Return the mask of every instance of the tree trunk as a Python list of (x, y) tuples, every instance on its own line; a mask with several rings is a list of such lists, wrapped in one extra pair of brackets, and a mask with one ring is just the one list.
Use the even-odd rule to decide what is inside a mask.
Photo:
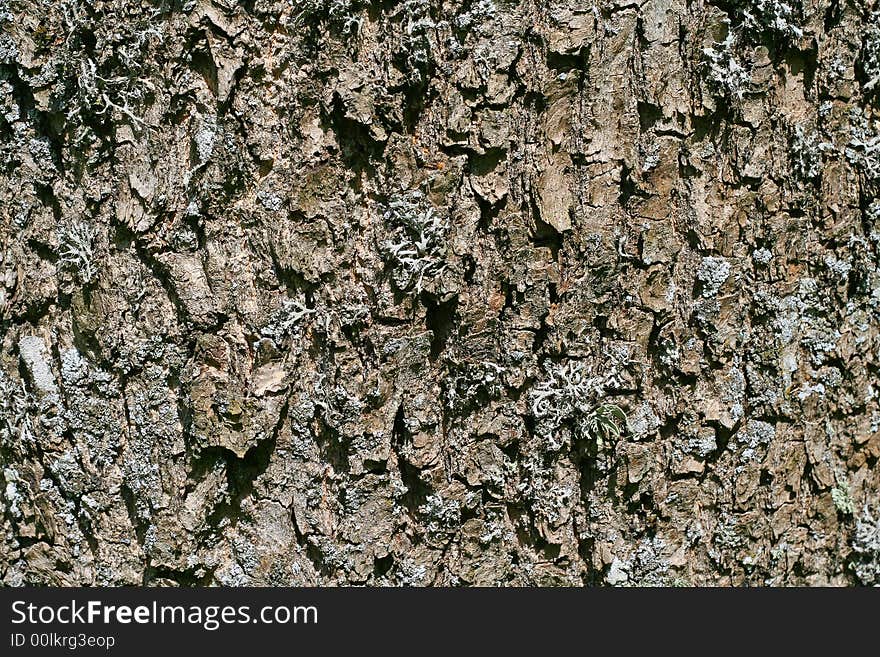
[(72, 585), (844, 585), (880, 583), (880, 334), (880, 17), (874, 0), (550, 0), (278, 0), (0, 0), (0, 500), (0, 583)]

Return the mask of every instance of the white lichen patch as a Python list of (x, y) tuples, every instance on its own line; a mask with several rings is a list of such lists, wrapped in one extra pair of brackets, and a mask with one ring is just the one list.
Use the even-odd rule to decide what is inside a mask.
[(696, 277), (703, 285), (702, 296), (708, 298), (716, 296), (723, 285), (730, 278), (731, 272), (731, 265), (725, 258), (713, 257), (706, 257), (701, 262), (696, 272)]
[(58, 396), (58, 387), (50, 365), (51, 359), (47, 345), (40, 336), (23, 336), (18, 340), (19, 354), (37, 389), (47, 396)]

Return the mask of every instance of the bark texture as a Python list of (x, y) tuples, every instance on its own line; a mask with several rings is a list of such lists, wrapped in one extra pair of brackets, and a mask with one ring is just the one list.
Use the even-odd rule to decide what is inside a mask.
[(290, 585), (843, 585), (880, 583), (880, 330), (880, 21), (875, 0), (520, 0), (184, 0), (0, 0), (0, 580), (3, 584)]

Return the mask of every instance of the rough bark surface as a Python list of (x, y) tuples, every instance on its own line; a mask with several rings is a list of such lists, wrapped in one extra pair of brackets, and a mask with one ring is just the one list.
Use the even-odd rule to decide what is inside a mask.
[(875, 0), (550, 0), (405, 0), (185, 0), (0, 0), (0, 580), (3, 584), (290, 585), (804, 585), (880, 584), (880, 330), (880, 21)]

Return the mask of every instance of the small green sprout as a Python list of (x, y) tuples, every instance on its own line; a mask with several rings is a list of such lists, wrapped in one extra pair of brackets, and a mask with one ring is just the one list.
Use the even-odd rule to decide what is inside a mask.
[(624, 411), (617, 404), (604, 403), (595, 407), (587, 419), (587, 427), (588, 433), (596, 442), (600, 449), (604, 447), (605, 440), (617, 440), (625, 430), (627, 423), (627, 417)]

